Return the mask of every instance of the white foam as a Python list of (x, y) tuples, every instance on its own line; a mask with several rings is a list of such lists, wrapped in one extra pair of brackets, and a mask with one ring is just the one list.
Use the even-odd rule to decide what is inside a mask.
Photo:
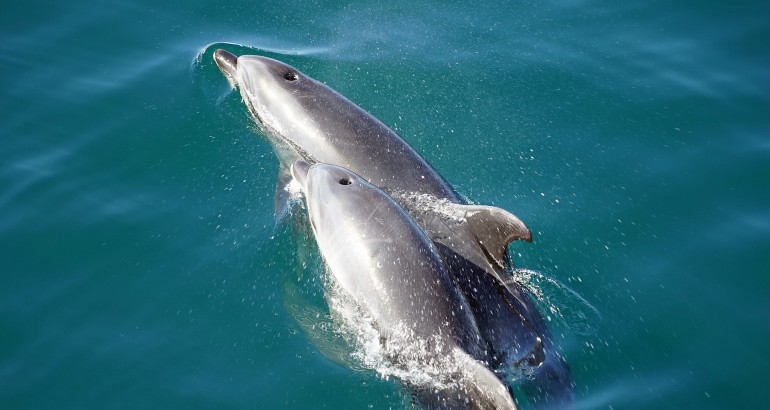
[(301, 187), (302, 188), (301, 184), (292, 177), (286, 185), (285, 185), (283, 189), (290, 194), (289, 199), (292, 200), (299, 200), (302, 195)]
[(332, 281), (327, 297), (332, 314), (338, 322), (340, 331), (353, 350), (351, 356), (362, 367), (374, 371), (386, 381), (393, 377), (410, 385), (434, 389), (444, 389), (459, 386), (462, 378), (465, 357), (456, 355), (455, 350), (437, 335), (427, 338), (416, 335), (406, 323), (400, 323), (387, 329), (379, 329), (376, 321), (355, 302), (352, 297), (343, 291)]

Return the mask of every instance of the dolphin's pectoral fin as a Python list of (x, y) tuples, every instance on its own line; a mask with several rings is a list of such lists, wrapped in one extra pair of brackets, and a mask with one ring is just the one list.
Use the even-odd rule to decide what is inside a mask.
[(280, 222), (287, 213), (289, 205), (289, 201), (291, 194), (287, 188), (293, 177), (292, 176), (289, 168), (281, 165), (279, 169), (278, 179), (276, 183), (274, 201), (274, 208), (276, 224)]
[(457, 205), (465, 211), (464, 215), (474, 235), (486, 252), (500, 264), (504, 259), (506, 250), (509, 243), (515, 240), (524, 240), (528, 242), (532, 242), (532, 233), (520, 219), (508, 211), (496, 207), (479, 205)]

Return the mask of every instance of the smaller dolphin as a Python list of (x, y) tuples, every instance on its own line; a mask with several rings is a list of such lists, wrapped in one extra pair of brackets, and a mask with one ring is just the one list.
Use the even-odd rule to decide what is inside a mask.
[(485, 355), (474, 318), (463, 296), (454, 286), (431, 240), (408, 213), (391, 197), (350, 170), (331, 164), (309, 164), (300, 160), (291, 165), (291, 175), (300, 184), (307, 206), (308, 216), (321, 253), (336, 282), (374, 322), (384, 349), (395, 363), (406, 371), (422, 371), (429, 367), (437, 369), (436, 376), (444, 387), (410, 385), (422, 404), (453, 408), (492, 409), (516, 409), (515, 403), (505, 384), (479, 360), (473, 358)]

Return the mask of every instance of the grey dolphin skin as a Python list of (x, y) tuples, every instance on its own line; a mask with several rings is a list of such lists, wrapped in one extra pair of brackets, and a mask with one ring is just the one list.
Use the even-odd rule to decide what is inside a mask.
[(571, 402), (572, 380), (568, 365), (557, 353), (545, 322), (531, 299), (511, 277), (507, 269), (511, 264), (506, 250), (510, 242), (519, 239), (531, 241), (531, 232), (516, 216), (500, 208), (467, 204), (437, 172), (399, 136), (377, 119), (335, 91), (286, 64), (266, 57), (249, 55), (239, 57), (221, 49), (214, 52), (214, 60), (231, 84), (239, 88), (242, 98), (256, 122), (264, 131), (280, 161), (282, 178), (287, 178), (289, 165), (299, 159), (312, 163), (328, 163), (345, 167), (381, 189), (401, 204), (433, 242), (452, 280), (468, 301), (481, 335), (487, 343), (496, 368), (515, 375), (531, 371), (534, 375), (535, 395), (541, 401), (559, 404)]
[(396, 363), (407, 367), (407, 371), (425, 371), (425, 367), (436, 367), (435, 378), (445, 377), (447, 388), (412, 386), (419, 391), (418, 398), (429, 403), (439, 401), (442, 408), (515, 409), (515, 405), (505, 385), (483, 364), (469, 356), (483, 356), (483, 348), (479, 346), (478, 330), (463, 296), (457, 291), (437, 254), (432, 242), (411, 217), (389, 196), (351, 171), (334, 165), (324, 164), (310, 165), (303, 161), (296, 161), (290, 171), (302, 187), (313, 232), (322, 255), (337, 283), (374, 321), (382, 344)]

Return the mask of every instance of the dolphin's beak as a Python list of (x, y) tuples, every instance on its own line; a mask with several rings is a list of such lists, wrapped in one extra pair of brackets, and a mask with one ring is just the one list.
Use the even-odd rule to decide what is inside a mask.
[(293, 177), (301, 186), (303, 191), (307, 190), (306, 189), (307, 174), (311, 166), (310, 164), (306, 162), (301, 160), (297, 160), (292, 164), (291, 169), (291, 173)]
[(222, 72), (227, 78), (231, 85), (234, 87), (237, 82), (237, 63), (238, 57), (231, 53), (222, 49), (217, 49), (214, 53), (213, 57), (217, 65)]

